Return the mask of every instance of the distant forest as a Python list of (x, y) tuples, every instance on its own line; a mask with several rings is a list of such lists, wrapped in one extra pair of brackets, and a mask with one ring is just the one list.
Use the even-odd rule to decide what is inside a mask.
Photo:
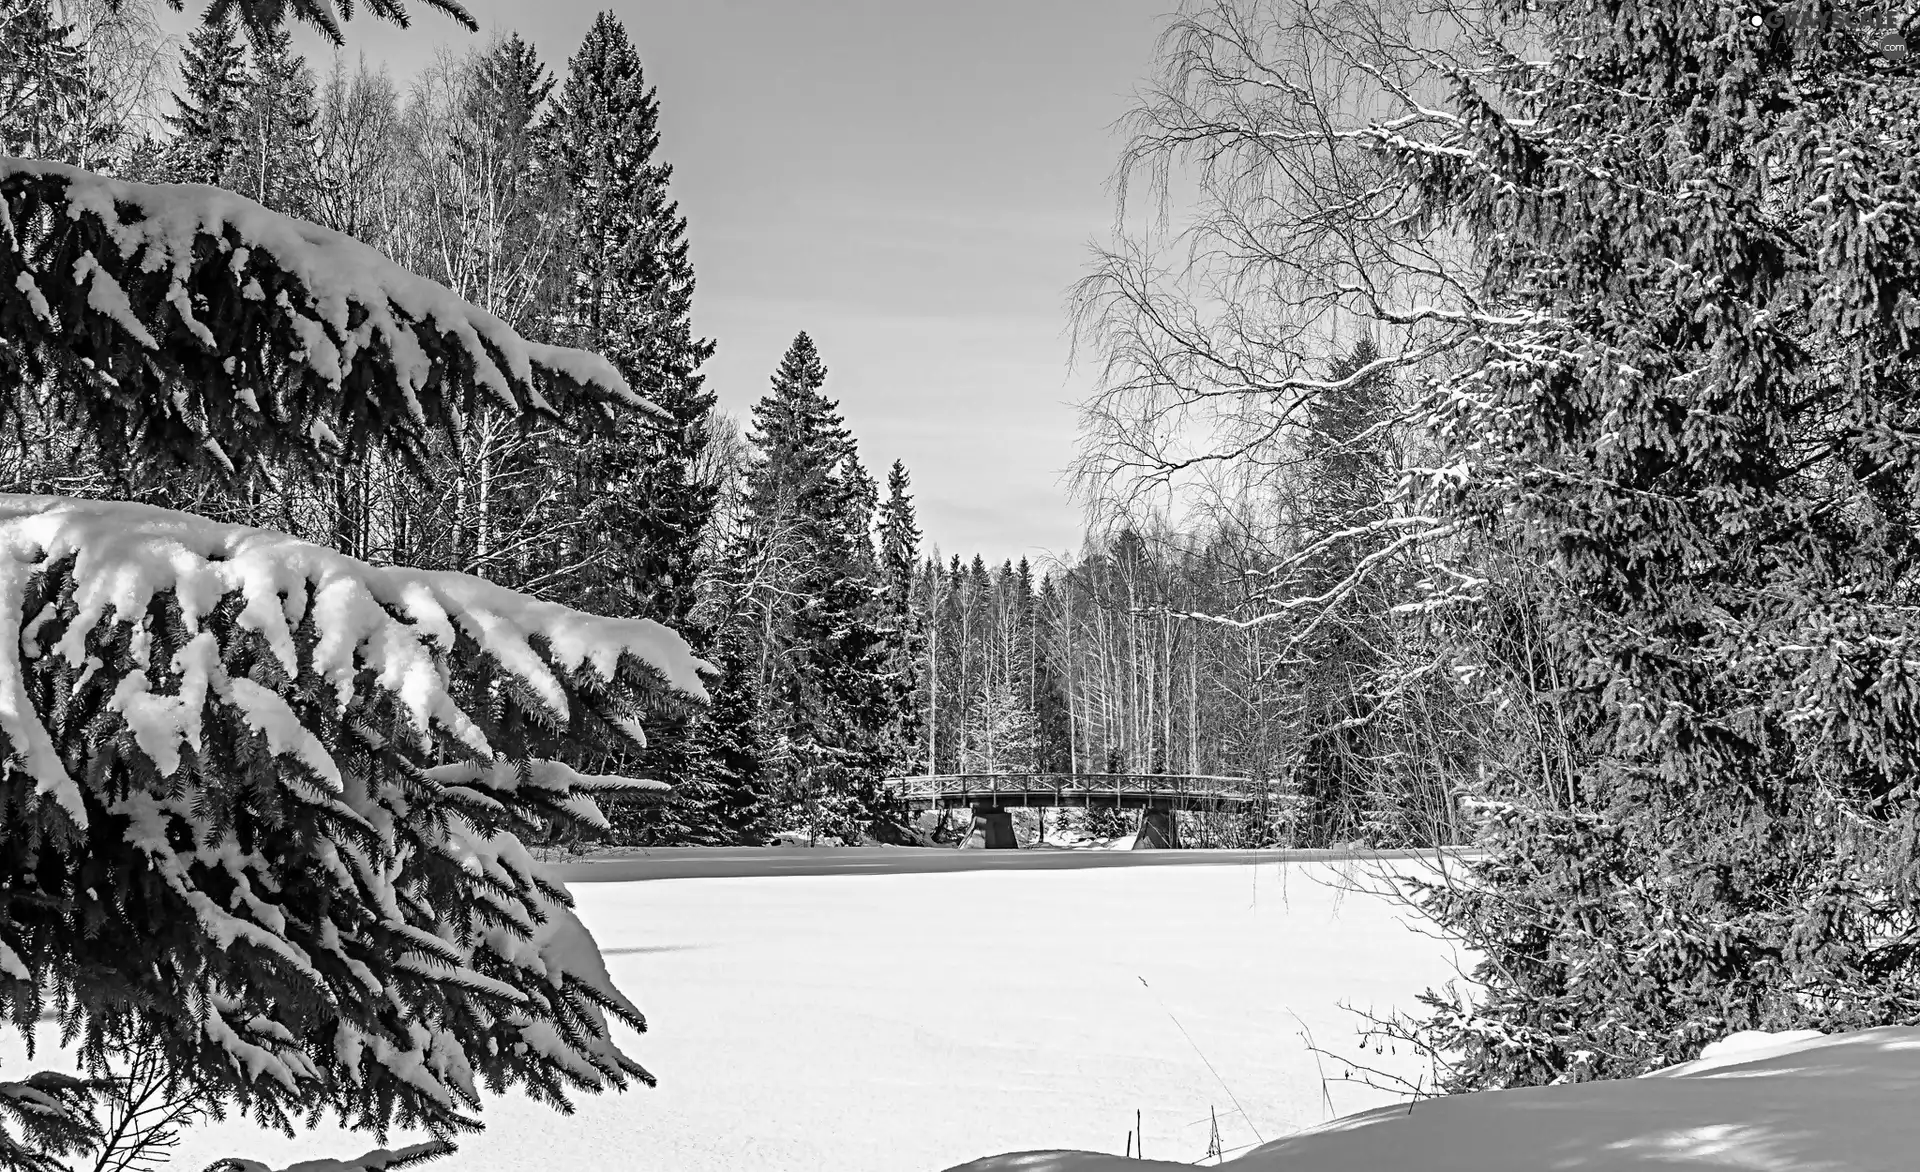
[[(315, 67), (280, 28), (255, 35), (231, 19), (204, 24), (182, 45), (160, 36), (143, 7), (71, 6), (78, 26), (16, 18), (12, 52), (64, 86), (32, 88), (0, 118), (0, 152), (69, 160), (124, 179), (212, 184), (368, 243), (537, 340), (604, 353), (659, 411), (623, 413), (591, 436), (523, 422), (477, 400), (459, 406), (457, 434), (432, 440), (423, 464), (358, 453), (321, 476), (291, 465), (234, 477), (165, 473), (100, 455), (48, 402), (25, 402), (0, 454), (0, 487), (132, 499), (289, 532), (370, 562), (459, 571), (594, 613), (651, 617), (680, 631), (718, 671), (708, 706), (661, 712), (648, 748), (601, 762), (604, 771), (673, 781), (674, 797), (620, 808), (612, 835), (620, 842), (754, 843), (801, 831), (812, 841), (913, 840), (906, 812), (889, 803), (884, 778), (931, 771), (1168, 772), (1242, 776), (1281, 783), (1281, 797), (1253, 815), (1214, 820), (1213, 841), (1242, 843), (1451, 841), (1460, 713), (1417, 689), (1382, 718), (1378, 681), (1418, 632), (1385, 616), (1393, 589), (1377, 576), (1304, 622), (1287, 622), (1281, 599), (1338, 587), (1369, 555), (1374, 537), (1337, 534), (1380, 507), (1398, 459), (1393, 388), (1371, 377), (1327, 398), (1310, 426), (1288, 432), (1293, 472), (1244, 507), (1176, 525), (1151, 515), (1101, 524), (1079, 551), (1036, 565), (942, 553), (916, 521), (909, 470), (896, 461), (878, 483), (829, 391), (828, 360), (800, 328), (747, 421), (720, 414), (700, 371), (715, 343), (692, 332), (695, 277), (658, 130), (663, 105), (621, 20), (603, 13), (557, 75), (519, 35), (500, 35), (403, 81), (340, 56)], [(1368, 338), (1328, 355), (1329, 368), (1371, 361)], [(356, 454), (366, 448), (350, 436), (315, 438)]]

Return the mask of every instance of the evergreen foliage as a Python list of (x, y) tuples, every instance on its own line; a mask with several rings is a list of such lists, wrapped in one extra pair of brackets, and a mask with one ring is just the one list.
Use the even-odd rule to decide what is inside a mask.
[(181, 89), (175, 93), (176, 111), (166, 119), (173, 132), (163, 164), (170, 176), (179, 181), (228, 186), (227, 177), (243, 147), (242, 123), (247, 104), (248, 77), (244, 50), (230, 20), (204, 22), (190, 37), (181, 57), (180, 72)]
[(1502, 4), (1498, 9), (1551, 52), (1505, 57), (1481, 79), (1458, 76), (1452, 135), (1432, 144), (1376, 132), (1437, 218), (1467, 232), (1486, 271), (1484, 308), (1474, 318), (1483, 357), (1445, 385), (1439, 407), (1451, 446), (1434, 501), (1547, 584), (1537, 591), (1555, 702), (1568, 712), (1578, 770), (1563, 778), (1549, 761), (1515, 763), (1479, 804), (1489, 856), (1463, 882), (1428, 891), (1427, 908), (1483, 960), (1478, 1005), (1434, 994), (1422, 1037), (1454, 1062), (1449, 1091), (1626, 1076), (1693, 1057), (1703, 1043), (1740, 1029), (1843, 1029), (1920, 1020), (1915, 947), (1920, 905), (1911, 863), (1920, 744), (1914, 584), (1919, 563), (1920, 415), (1912, 389), (1920, 366), (1920, 222), (1912, 213), (1920, 118), (1911, 56), (1884, 54), (1877, 5), (1818, 3), (1814, 20), (1786, 20), (1799, 6), (1738, 7), (1688, 0), (1626, 5), (1586, 1), (1548, 6)]
[[(283, 28), (258, 35), (251, 44), (251, 59), (237, 120), (237, 145), (220, 174), (220, 184), (269, 208), (303, 218), (312, 218), (317, 152), (315, 81), (303, 57), (292, 49), (290, 32)], [(218, 103), (224, 78), (207, 76), (208, 101)], [(224, 129), (218, 120), (226, 114), (217, 103), (210, 111), (212, 126)], [(211, 71), (225, 64), (221, 55), (206, 64)]]
[[(579, 515), (570, 543), (597, 551), (590, 564), (568, 572), (571, 595), (602, 613), (648, 613), (687, 631), (700, 644), (730, 639), (728, 632), (702, 630), (695, 618), (703, 543), (718, 498), (718, 485), (702, 475), (715, 399), (699, 371), (715, 347), (692, 333), (693, 272), (685, 219), (668, 193), (673, 168), (660, 159), (660, 103), (624, 26), (611, 12), (599, 13), (573, 57), (542, 134), (544, 154), (564, 200), (556, 328), (560, 336), (603, 354), (660, 409), (655, 417), (626, 416), (615, 429), (587, 445), (555, 443), (544, 454), (550, 463), (572, 471), (570, 505)], [(615, 827), (621, 842), (734, 842), (738, 833), (758, 833), (738, 806), (754, 804), (755, 779), (735, 772), (756, 760), (752, 734), (740, 722), (738, 686), (732, 686), (721, 706), (660, 726), (645, 748), (609, 766), (626, 772), (686, 779), (674, 800), (626, 809)], [(555, 542), (548, 557), (587, 564), (577, 550)], [(708, 745), (723, 757), (703, 761)]]
[(895, 818), (880, 784), (891, 763), (884, 729), (908, 698), (901, 678), (892, 671), (881, 621), (883, 593), (870, 529), (874, 492), (834, 402), (823, 393), (827, 372), (811, 339), (802, 332), (786, 351), (765, 396), (754, 405), (751, 441), (758, 455), (746, 489), (751, 524), (739, 562), (761, 568), (744, 601), (754, 618), (762, 723), (769, 732), (767, 764), (780, 793), (803, 809), (809, 833), (856, 841), (878, 817)]
[(658, 94), (645, 80), (639, 56), (621, 23), (608, 11), (597, 17), (570, 63), (567, 78), (553, 104), (549, 150), (567, 197), (566, 281), (559, 330), (567, 341), (602, 354), (662, 411), (658, 418), (624, 420), (619, 430), (576, 454), (579, 504), (591, 512), (592, 524), (584, 539), (613, 549), (605, 567), (584, 583), (588, 603), (604, 613), (650, 613), (678, 625), (694, 610), (700, 543), (718, 492), (696, 472), (705, 451), (714, 396), (703, 388), (699, 368), (713, 352), (713, 343), (692, 333), (694, 280), (684, 218), (667, 193), (672, 167), (657, 158), (660, 140)]
[(889, 470), (887, 500), (878, 507), (877, 539), (879, 632), (893, 692), (897, 698), (880, 730), (889, 772), (910, 773), (924, 760), (924, 711), (918, 699), (926, 617), (916, 608), (914, 590), (921, 536), (910, 491), (911, 480), (905, 464), (897, 459)]
[(7, 592), (9, 636), (23, 649), (8, 689), (5, 867), (9, 900), (0, 915), (0, 1006), (24, 1030), (49, 1007), (78, 1035), (84, 1060), (156, 1048), (206, 1092), (281, 1128), (324, 1107), (377, 1134), (394, 1122), (446, 1134), (475, 1128), (476, 1086), (524, 1082), (536, 1097), (564, 1105), (566, 1093), (649, 1076), (610, 1045), (600, 1010), (637, 1025), (638, 1013), (606, 983), (561, 890), (544, 880), (516, 839), (558, 824), (601, 822), (588, 794), (624, 782), (583, 777), (548, 760), (576, 745), (625, 735), (640, 697), (693, 679), (684, 645), (648, 622), (596, 620), (463, 578), (375, 568), (262, 531), (235, 529), (140, 506), (9, 497), (3, 538), (19, 569)]
[[(353, 0), (260, 0), (205, 0), (204, 20), (210, 23), (231, 20), (236, 16), (257, 44), (282, 31), (290, 18), (311, 27), (337, 47), (344, 43), (343, 21), (350, 20), (356, 10)], [(367, 0), (366, 9), (372, 16), (406, 28), (411, 23), (408, 0)], [(446, 15), (471, 32), (477, 31), (479, 26), (458, 0), (419, 0), (424, 6)], [(168, 0), (175, 9), (181, 8), (186, 0)], [(118, 8), (123, 0), (107, 0), (110, 7)]]
[[(591, 938), (521, 843), (607, 825), (592, 796), (659, 785), (577, 773), (556, 758), (604, 750), (702, 693), (686, 643), (648, 619), (597, 619), (460, 575), (378, 568), (312, 544), (145, 506), (9, 496), (0, 504), (1, 638), (0, 800), (9, 828), (0, 849), (0, 1011), (27, 1034), (51, 1011), (93, 1071), (120, 1053), (160, 1054), (208, 1102), (233, 1102), (261, 1123), (283, 1127), (331, 1111), (352, 1128), (424, 1127), (439, 1138), (478, 1128), (479, 1089), (518, 1086), (565, 1110), (569, 1093), (651, 1078), (610, 1040), (607, 1015), (642, 1028), (638, 1010), (611, 985)], [(598, 356), (529, 342), (496, 319), (350, 239), (210, 188), (126, 184), (55, 164), (10, 160), (0, 167), (0, 388), (16, 419), (46, 399), (121, 472), (209, 474), (245, 484), (271, 466), (324, 468), (378, 451), (424, 463), (432, 436), (451, 436), (482, 402), (507, 415), (587, 425), (644, 404)], [(98, 1087), (43, 1078), (0, 1085), (0, 1165), (98, 1145), (99, 1129), (80, 1115)]]
[(1387, 766), (1373, 718), (1378, 715), (1390, 593), (1369, 558), (1392, 538), (1380, 532), (1396, 488), (1398, 460), (1390, 450), (1388, 427), (1395, 414), (1389, 381), (1375, 371), (1381, 358), (1371, 338), (1363, 336), (1328, 372), (1329, 389), (1308, 402), (1299, 524), (1300, 542), (1307, 547), (1297, 592), (1330, 600), (1308, 612), (1294, 649), (1301, 666), (1291, 679), (1298, 754), (1290, 767), (1301, 804), (1298, 828), (1310, 844), (1327, 844), (1366, 834), (1378, 845), (1403, 845), (1393, 827), (1380, 825), (1378, 774)]
[[(458, 447), (457, 420), (487, 401), (514, 415), (538, 416), (590, 430), (638, 401), (620, 376), (592, 354), (529, 343), (498, 322), (346, 236), (279, 218), (251, 201), (161, 186), (116, 182), (56, 164), (0, 161), (0, 386), (41, 388), (58, 416), (91, 441), (121, 496), (132, 496), (180, 468), (199, 468), (242, 482), (270, 467), (324, 467), (375, 444), (401, 458), (419, 460), (436, 432)], [(0, 409), (17, 421), (23, 400), (9, 395)]]
[[(0, 0), (0, 155), (74, 161), (87, 145), (99, 145), (106, 128), (87, 126), (81, 112), (97, 100), (82, 48), (74, 42), (72, 26), (57, 22), (51, 0)], [(89, 143), (76, 140), (89, 136), (96, 141)]]

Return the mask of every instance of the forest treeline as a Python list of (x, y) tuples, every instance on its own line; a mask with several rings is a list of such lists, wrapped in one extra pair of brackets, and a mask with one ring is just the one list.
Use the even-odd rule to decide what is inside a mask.
[[(90, 448), (67, 421), (27, 403), (0, 465), (7, 489), (135, 499), (290, 532), (374, 563), (456, 570), (599, 614), (648, 616), (680, 630), (718, 671), (706, 709), (664, 714), (648, 748), (603, 768), (673, 780), (675, 797), (619, 809), (613, 836), (625, 842), (757, 843), (785, 831), (816, 841), (903, 840), (908, 817), (887, 801), (885, 777), (932, 771), (1172, 772), (1243, 776), (1281, 783), (1274, 802), (1209, 828), (1226, 842), (1446, 841), (1454, 834), (1448, 765), (1430, 727), (1387, 734), (1366, 713), (1379, 638), (1397, 638), (1376, 614), (1352, 630), (1295, 629), (1260, 618), (1295, 583), (1267, 572), (1277, 552), (1331, 533), (1330, 501), (1376, 497), (1390, 466), (1389, 438), (1348, 443), (1383, 418), (1387, 397), (1372, 383), (1348, 398), (1331, 448), (1302, 452), (1301, 507), (1260, 508), (1228, 521), (1174, 526), (1153, 517), (1104, 527), (1072, 556), (997, 566), (940, 551), (915, 518), (909, 470), (895, 461), (878, 484), (830, 392), (827, 360), (800, 329), (746, 421), (721, 414), (701, 372), (716, 343), (693, 333), (694, 268), (660, 140), (661, 101), (621, 20), (604, 12), (557, 71), (514, 33), (440, 58), (405, 81), (342, 56), (308, 62), (283, 28), (255, 33), (230, 17), (199, 26), (184, 44), (168, 44), (141, 7), (15, 3), (7, 27), (18, 76), (42, 79), (3, 117), (8, 149), (142, 181), (208, 183), (361, 240), (538, 340), (602, 352), (660, 411), (629, 414), (586, 441), (473, 402), (423, 469), (374, 453), (341, 462), (321, 480), (293, 467), (234, 478), (165, 476)], [(1350, 540), (1324, 550), (1313, 573), (1336, 577), (1363, 552)]]

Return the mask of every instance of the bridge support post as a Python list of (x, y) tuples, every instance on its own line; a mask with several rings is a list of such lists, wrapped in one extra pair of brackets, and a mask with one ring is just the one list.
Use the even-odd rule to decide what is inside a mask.
[(1176, 816), (1171, 808), (1150, 808), (1142, 810), (1140, 827), (1134, 843), (1134, 849), (1176, 849), (1180, 847)]
[(963, 849), (1017, 849), (1018, 844), (1013, 829), (1010, 811), (1002, 806), (973, 806), (973, 824), (970, 831), (958, 846)]

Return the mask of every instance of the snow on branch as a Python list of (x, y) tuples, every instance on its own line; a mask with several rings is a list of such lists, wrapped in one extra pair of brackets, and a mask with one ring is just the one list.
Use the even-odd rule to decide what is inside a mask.
[[(608, 789), (660, 790), (662, 783), (580, 775), (558, 758), (637, 732), (648, 713), (703, 699), (702, 664), (675, 632), (648, 620), (598, 618), (457, 574), (377, 567), (281, 534), (128, 503), (0, 495), (0, 808), (9, 820), (0, 861), (0, 1013), (31, 1024), (51, 994), (74, 1008), (96, 1053), (153, 1045), (273, 1126), (323, 1104), (357, 1127), (426, 1126), (438, 1137), (473, 1128), (479, 1085), (523, 1084), (546, 1101), (651, 1077), (611, 1041), (608, 1015), (644, 1029), (640, 1010), (613, 985), (590, 934), (522, 841), (572, 824), (605, 825), (592, 795)], [(120, 983), (81, 978), (105, 970)]]
[[(77, 784), (31, 704), (17, 656), (58, 655), (112, 693), (108, 703), (160, 777), (180, 769), (183, 749), (200, 747), (207, 706), (227, 706), (265, 740), (269, 753), (292, 759), (323, 788), (338, 793), (344, 784), (341, 767), (276, 689), (223, 669), (234, 650), (201, 624), (222, 608), (234, 611), (231, 633), (260, 644), (291, 686), (322, 685), (334, 709), (344, 712), (363, 688), (387, 693), (421, 751), (431, 747), (437, 730), (489, 763), (496, 755), (482, 722), (461, 705), (452, 652), (464, 637), (553, 722), (569, 721), (576, 675), (611, 685), (626, 660), (678, 691), (704, 700), (697, 661), (679, 635), (652, 620), (599, 618), (460, 574), (374, 566), (272, 531), (227, 525), (147, 505), (0, 494), (0, 727), (12, 757), (82, 829), (88, 817)], [(177, 650), (163, 663), (154, 654), (153, 604), (160, 594), (172, 595), (182, 623)], [(539, 787), (563, 793), (579, 775), (562, 765), (537, 772)], [(58, 601), (49, 592), (48, 570), (66, 564)], [(30, 595), (42, 605), (38, 614), (25, 610)]]
[(416, 1167), (451, 1154), (454, 1150), (452, 1145), (439, 1141), (432, 1141), (396, 1150), (378, 1149), (353, 1159), (341, 1160), (326, 1159), (301, 1162), (281, 1170), (276, 1170), (261, 1162), (242, 1159), (227, 1159), (218, 1161), (208, 1167), (204, 1172), (396, 1172), (400, 1169)]
[(434, 428), (451, 433), (457, 418), (486, 401), (512, 412), (590, 428), (609, 424), (617, 407), (649, 409), (605, 359), (587, 352), (529, 342), (500, 320), (349, 236), (281, 214), (231, 192), (202, 185), (131, 183), (48, 162), (0, 158), (0, 386), (47, 382), (70, 417), (84, 424), (110, 463), (138, 458), (236, 471), (275, 458), (323, 461), (376, 444), (413, 455)]

